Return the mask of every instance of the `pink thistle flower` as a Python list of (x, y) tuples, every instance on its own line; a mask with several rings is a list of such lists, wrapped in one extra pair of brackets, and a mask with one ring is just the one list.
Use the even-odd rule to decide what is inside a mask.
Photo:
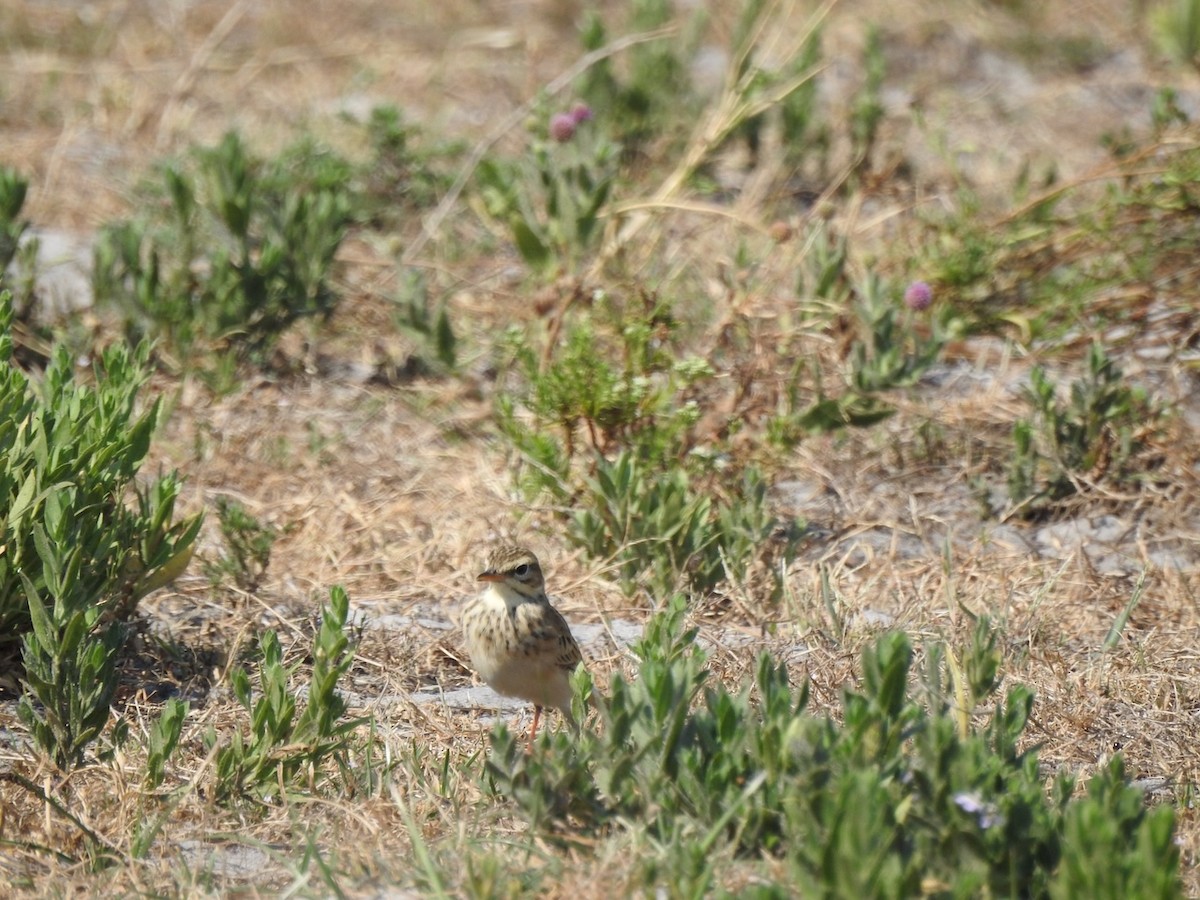
[(907, 288), (904, 295), (904, 302), (909, 309), (919, 312), (928, 309), (932, 303), (933, 293), (929, 284), (923, 281), (917, 281), (910, 284)]
[(572, 115), (568, 113), (558, 113), (551, 118), (549, 125), (549, 131), (550, 135), (555, 141), (562, 142), (568, 141), (573, 137), (576, 127), (576, 122)]

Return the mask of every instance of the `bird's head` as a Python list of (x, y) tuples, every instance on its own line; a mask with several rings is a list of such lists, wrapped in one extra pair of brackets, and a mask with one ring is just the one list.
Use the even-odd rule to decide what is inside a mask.
[(532, 598), (541, 597), (544, 592), (544, 577), (536, 556), (526, 548), (513, 546), (497, 548), (488, 557), (484, 571), (479, 574), (477, 580), (490, 583), (503, 584), (521, 595)]

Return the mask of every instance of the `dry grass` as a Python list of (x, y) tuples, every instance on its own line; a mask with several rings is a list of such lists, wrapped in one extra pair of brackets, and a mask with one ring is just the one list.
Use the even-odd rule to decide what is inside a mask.
[[(345, 246), (347, 302), (317, 346), (289, 349), (311, 363), (312, 375), (254, 380), (218, 399), (193, 382), (155, 384), (174, 404), (155, 461), (186, 474), (186, 507), (211, 509), (215, 496), (232, 496), (280, 532), (266, 581), (253, 596), (214, 592), (198, 569), (144, 604), (167, 646), (147, 638), (130, 667), (121, 710), (136, 735), (157, 715), (156, 682), (171, 682), (195, 701), (173, 769), (196, 789), (183, 793), (163, 826), (162, 855), (132, 860), (129, 841), (144, 813), (140, 742), (75, 773), (57, 791), (70, 799), (74, 823), (13, 782), (0, 781), (1, 874), (35, 895), (237, 892), (255, 896), (295, 888), (302, 836), (314, 825), (317, 851), (336, 862), (342, 888), (375, 897), (383, 884), (409, 884), (420, 840), (460, 847), (521, 831), (520, 824), (479, 808), (479, 786), (459, 774), (442, 797), (435, 788), (444, 756), (469, 769), (487, 751), (487, 719), (437, 702), (413, 703), (408, 695), (469, 685), (456, 633), (429, 623), (455, 621), (483, 546), (517, 537), (534, 545), (571, 622), (643, 621), (651, 601), (625, 599), (603, 566), (579, 556), (557, 535), (553, 511), (525, 506), (513, 494), (510, 459), (495, 432), (486, 377), (382, 386), (352, 375), (402, 361), (406, 340), (393, 331), (384, 301), (395, 274), (392, 257), (371, 242)], [(1197, 781), (1199, 570), (1155, 567), (1152, 551), (1197, 544), (1195, 437), (1185, 418), (1161, 443), (1164, 488), (1098, 498), (1076, 515), (1115, 514), (1133, 528), (1124, 572), (1099, 571), (1083, 545), (1040, 555), (1010, 531), (972, 517), (971, 481), (1001, 461), (1030, 361), (984, 339), (950, 349), (985, 376), (911, 397), (883, 428), (807, 440), (774, 471), (776, 479), (820, 488), (808, 501), (781, 491), (776, 502), (819, 526), (790, 578), (783, 607), (766, 609), (750, 587), (696, 609), (718, 675), (733, 684), (747, 675), (760, 648), (781, 654), (796, 678), (811, 678), (814, 708), (834, 709), (866, 643), (885, 621), (922, 638), (964, 643), (980, 613), (1002, 626), (1005, 680), (1030, 684), (1038, 696), (1031, 732), (1046, 767), (1088, 774), (1118, 749), (1157, 802), (1182, 799)], [(435, 131), (476, 139), (574, 61), (573, 3), (335, 3), (49, 4), (17, 0), (0, 9), (0, 162), (18, 167), (34, 185), (25, 212), (38, 225), (86, 232), (129, 210), (133, 186), (153, 161), (237, 127), (260, 149), (276, 148), (305, 128), (335, 143), (348, 141), (334, 113), (358, 97), (396, 103)], [(896, 176), (863, 187), (833, 213), (842, 232), (895, 268), (921, 249), (913, 213), (951, 207), (955, 179), (968, 177), (986, 197), (1005, 193), (1020, 159), (1053, 160), (1068, 179), (1087, 179), (1104, 157), (1097, 136), (1124, 124), (1130, 96), (1149, 87), (1041, 55), (1036, 86), (975, 62), (980, 48), (1002, 65), (1024, 34), (1079, 36), (1074, 3), (1047, 3), (1035, 30), (997, 4), (964, 4), (935, 16), (913, 2), (832, 8), (827, 56), (858, 46), (864, 18), (884, 17), (897, 50), (888, 58), (901, 89), (888, 112), (881, 169)], [(240, 715), (222, 679), (261, 626), (275, 628), (294, 655), (310, 641), (312, 615), (332, 584), (345, 585), (357, 610), (411, 616), (407, 626), (366, 631), (348, 689), (363, 713), (372, 712), (398, 780), (390, 791), (349, 801), (289, 803), (249, 817), (209, 800), (212, 761), (200, 741), (206, 727), (230, 728)], [(770, 195), (721, 219), (672, 204), (671, 190), (655, 196), (625, 277), (668, 287), (715, 313), (696, 347), (718, 348), (729, 322), (747, 321), (758, 339), (711, 403), (715, 432), (736, 417), (750, 424), (735, 448), (749, 453), (791, 361), (772, 354), (790, 320), (795, 273), (808, 249), (801, 239), (772, 244), (767, 227), (777, 218), (802, 227), (805, 215)], [(539, 317), (510, 255), (470, 253), (475, 226), (450, 216), (442, 230), (455, 252), (432, 240), (415, 262), (442, 280), (469, 353), (468, 373), (486, 368), (485, 337), (507, 322)], [(597, 847), (595, 854), (545, 852), (525, 865), (549, 871), (550, 896), (608, 896), (632, 889), (622, 847)], [(1143, 46), (1117, 2), (1089, 4), (1089, 38), (1113, 53)], [(1172, 362), (1137, 361), (1138, 334), (1127, 347), (1137, 375), (1185, 406), (1193, 376)], [(1199, 895), (1200, 822), (1188, 803), (1177, 806), (1188, 892)], [(125, 863), (98, 874), (66, 860), (82, 848), (81, 824), (107, 842)], [(1115, 649), (1100, 649), (1133, 590), (1133, 572), (1149, 564), (1144, 593)], [(630, 663), (610, 642), (590, 647), (598, 679)], [(51, 779), (4, 742), (0, 770), (18, 770), (36, 786)], [(1182, 314), (1155, 333), (1169, 346), (1186, 346), (1191, 326)], [(836, 584), (841, 621), (833, 621), (820, 595), (819, 566)], [(230, 845), (211, 877), (188, 846)], [(805, 345), (835, 367), (843, 350), (835, 336)], [(740, 271), (730, 249), (745, 241), (760, 264)], [(220, 552), (213, 515), (199, 555)], [(930, 136), (939, 136), (962, 168), (949, 169)], [(422, 227), (411, 221), (398, 239), (411, 247)], [(321, 895), (328, 887), (302, 879), (298, 889)], [(1134, 309), (1138, 298), (1116, 294), (1111, 303)], [(1105, 89), (1114, 102), (1081, 102)], [(1069, 346), (1051, 361), (1071, 366)]]

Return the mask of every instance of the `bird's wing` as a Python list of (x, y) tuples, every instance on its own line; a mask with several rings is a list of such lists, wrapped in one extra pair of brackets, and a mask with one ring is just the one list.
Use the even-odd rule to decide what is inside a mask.
[(530, 636), (537, 656), (554, 660), (555, 665), (566, 671), (573, 671), (582, 659), (582, 655), (566, 621), (556, 609), (548, 604), (538, 604), (537, 610), (528, 623)]

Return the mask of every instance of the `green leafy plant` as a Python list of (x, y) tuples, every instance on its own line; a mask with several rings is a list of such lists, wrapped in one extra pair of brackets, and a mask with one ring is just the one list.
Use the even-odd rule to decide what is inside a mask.
[(214, 585), (230, 576), (241, 590), (252, 593), (257, 590), (269, 566), (271, 551), (277, 536), (276, 529), (263, 524), (248, 512), (242, 504), (229, 498), (219, 497), (216, 502), (221, 533), (227, 550), (218, 560), (207, 563), (205, 567), (206, 573)]
[[(1123, 897), (1172, 898), (1181, 896), (1178, 875), (1178, 853), (1174, 844), (1174, 815), (1168, 806), (1146, 811), (1144, 797), (1128, 786), (1123, 760), (1117, 755), (1089, 781), (1087, 787), (1088, 801), (1067, 807), (1063, 832), (1063, 862), (1051, 886), (1050, 896), (1058, 898), (1087, 897), (1118, 899)], [(1153, 865), (1155, 859), (1161, 860), (1161, 866)]]
[(866, 42), (863, 53), (864, 82), (853, 103), (850, 118), (850, 134), (856, 166), (868, 166), (879, 126), (883, 119), (885, 109), (882, 102), (881, 93), (886, 72), (882, 40), (882, 30), (877, 26), (870, 26), (867, 31)]
[(617, 168), (616, 147), (593, 130), (590, 121), (580, 116), (577, 123), (570, 113), (554, 117), (571, 120), (569, 135), (565, 119), (558, 138), (535, 138), (524, 156), (514, 161), (493, 157), (482, 159), (476, 172), (480, 200), (486, 216), (507, 228), (522, 259), (533, 270), (543, 274), (575, 271), (600, 240), (600, 215), (611, 193)]
[[(690, 129), (689, 117), (699, 105), (688, 70), (702, 33), (703, 16), (694, 15), (682, 35), (668, 35), (658, 40), (639, 43), (630, 48), (623, 67), (615, 66), (609, 58), (600, 60), (583, 73), (578, 83), (579, 94), (595, 108), (609, 111), (609, 119), (621, 142), (631, 147), (641, 146), (655, 136), (677, 128), (683, 122)], [(629, 8), (629, 21), (623, 27), (630, 33), (647, 33), (669, 26), (675, 17), (673, 5), (665, 0), (633, 0)], [(597, 51), (609, 43), (609, 28), (598, 12), (592, 11), (585, 16), (580, 32), (583, 49), (588, 52)]]
[[(44, 582), (40, 591), (30, 580), (26, 585), (31, 628), (23, 637), (24, 688), (17, 711), (36, 745), (61, 770), (68, 770), (81, 762), (85, 748), (97, 738), (108, 721), (111, 702), (117, 686), (116, 662), (125, 638), (124, 625), (114, 622), (97, 628), (98, 607), (86, 605), (76, 593), (82, 560), (79, 549), (60, 553), (40, 529), (36, 533)], [(45, 605), (40, 594), (46, 594), (52, 605)]]
[(719, 534), (714, 524), (711, 500), (693, 489), (686, 473), (680, 467), (666, 472), (654, 471), (626, 450), (612, 462), (600, 458), (578, 510), (570, 522), (568, 536), (594, 558), (614, 561), (624, 589), (630, 594), (641, 581), (654, 596), (676, 589), (682, 577), (699, 593), (711, 589), (720, 578)]
[(457, 366), (459, 340), (451, 324), (448, 307), (442, 302), (434, 312), (429, 296), (426, 279), (417, 271), (411, 270), (403, 274), (400, 290), (395, 300), (394, 321), (398, 327), (415, 338), (419, 345), (419, 350), (410, 367), (422, 372), (454, 372)]
[(20, 216), (28, 190), (28, 181), (18, 171), (0, 165), (0, 287), (9, 290), (12, 295), (12, 302), (18, 318), (25, 319), (36, 298), (39, 264), (40, 238), (28, 234), (29, 222)]
[(847, 272), (848, 256), (848, 242), (844, 235), (832, 235), (824, 223), (818, 223), (806, 237), (806, 251), (797, 275), (796, 294), (803, 301), (819, 301), (824, 309), (841, 309), (848, 301), (854, 289)]
[(1178, 91), (1171, 87), (1165, 86), (1158, 89), (1155, 93), (1150, 113), (1156, 135), (1162, 136), (1169, 127), (1176, 125), (1186, 125), (1190, 120), (1188, 115), (1181, 105)]
[(1105, 481), (1118, 483), (1130, 475), (1133, 461), (1162, 413), (1149, 403), (1144, 390), (1128, 384), (1120, 369), (1097, 342), (1089, 348), (1086, 373), (1071, 384), (1067, 398), (1059, 399), (1057, 386), (1040, 366), (1033, 368), (1025, 395), (1033, 410), (1032, 418), (1018, 420), (1013, 427), (1014, 454), (1008, 469), (1009, 500), (1024, 507), (1028, 515), (1043, 512), (1046, 504), (1088, 489), (1090, 485)]
[(659, 459), (678, 455), (686, 431), (699, 417), (699, 408), (687, 393), (713, 376), (711, 366), (695, 356), (676, 357), (672, 342), (679, 325), (666, 302), (646, 294), (638, 306), (597, 316), (585, 316), (572, 323), (544, 364), (535, 342), (525, 333), (511, 330), (504, 341), (508, 367), (520, 383), (502, 397), (500, 425), (521, 450), (529, 447), (528, 430), (515, 414), (519, 404), (533, 413), (538, 432), (547, 427), (558, 433), (553, 453), (544, 450), (538, 454), (557, 473), (576, 456), (582, 446), (601, 453), (628, 447), (642, 457)]
[[(627, 594), (643, 587), (651, 596), (662, 596), (683, 588), (694, 594), (705, 594), (724, 582), (745, 583), (756, 563), (763, 562), (775, 586), (766, 596), (777, 601), (782, 588), (780, 571), (771, 561), (777, 553), (785, 565), (793, 558), (801, 523), (784, 523), (768, 511), (767, 486), (757, 469), (745, 469), (742, 482), (732, 495), (713, 498), (696, 489), (682, 467), (663, 472), (637, 460), (631, 452), (622, 452), (611, 462), (601, 458), (576, 501), (577, 510), (568, 524), (567, 537), (594, 557), (612, 562)], [(774, 541), (776, 531), (784, 532), (777, 546)]]
[(4, 278), (5, 271), (16, 256), (23, 236), (28, 226), (28, 222), (20, 217), (28, 189), (28, 181), (17, 171), (5, 166), (0, 166), (0, 279)]
[(166, 763), (177, 749), (189, 708), (189, 703), (172, 697), (166, 701), (160, 714), (151, 727), (148, 737), (146, 775), (145, 783), (148, 789), (156, 789), (162, 784), (165, 774)]
[(449, 188), (453, 180), (450, 164), (463, 152), (463, 142), (431, 138), (419, 125), (407, 120), (402, 110), (392, 104), (373, 107), (365, 126), (366, 137), (371, 150), (370, 160), (360, 167), (362, 191), (360, 218), (374, 225), (395, 226), (405, 216), (435, 204)]
[(1003, 239), (978, 222), (980, 199), (964, 189), (957, 193), (958, 209), (952, 221), (943, 221), (935, 226), (937, 232), (931, 265), (939, 282), (953, 288), (965, 288), (988, 284), (995, 273), (997, 260), (1003, 258)]
[(1153, 25), (1161, 47), (1178, 63), (1195, 67), (1200, 66), (1200, 2), (1196, 0), (1174, 0), (1155, 9)]
[(95, 250), (94, 287), (98, 300), (113, 304), (122, 316), (129, 338), (155, 337), (161, 351), (184, 363), (207, 351), (231, 352), (238, 358), (262, 362), (283, 331), (300, 320), (331, 315), (339, 299), (330, 282), (331, 269), (351, 214), (350, 169), (309, 148), (283, 157), (271, 164), (254, 161), (237, 135), (230, 132), (217, 147), (196, 153), (194, 167), (168, 166), (161, 172), (167, 209), (161, 219), (124, 222), (104, 228)]
[(895, 288), (870, 271), (854, 286), (847, 285), (844, 278), (845, 244), (832, 243), (819, 231), (800, 283), (801, 291), (838, 309), (848, 299), (858, 334), (850, 345), (847, 389), (830, 397), (819, 385), (817, 398), (799, 408), (809, 393), (801, 392), (795, 384), (790, 386), (782, 409), (768, 424), (768, 439), (777, 444), (790, 447), (809, 433), (826, 433), (850, 427), (869, 427), (891, 416), (895, 410), (883, 396), (887, 391), (912, 386), (939, 359), (946, 343), (963, 328), (948, 307), (926, 315), (932, 300), (932, 289), (921, 281), (909, 285), (902, 304)]
[[(689, 396), (713, 377), (712, 368), (701, 358), (676, 355), (671, 342), (678, 324), (665, 301), (646, 295), (641, 306), (611, 314), (618, 322), (607, 329), (608, 315), (580, 317), (543, 366), (534, 345), (522, 333), (510, 333), (508, 346), (519, 391), (501, 394), (497, 404), (500, 427), (523, 458), (515, 475), (531, 498), (545, 493), (576, 508), (566, 527), (571, 540), (595, 558), (614, 562), (623, 586), (629, 593), (643, 587), (657, 597), (681, 589), (703, 594), (726, 580), (741, 583), (760, 562), (779, 586), (780, 570), (771, 563), (777, 551), (785, 566), (794, 553), (798, 524), (778, 522), (768, 511), (766, 484), (757, 471), (747, 467), (740, 490), (713, 491), (710, 466), (704, 453), (689, 453), (689, 430), (699, 418), (699, 404)], [(768, 540), (777, 530), (787, 535), (782, 541)], [(532, 424), (519, 414), (522, 407), (532, 415)]]
[(75, 381), (70, 353), (59, 347), (38, 383), (12, 364), (12, 305), (7, 292), (0, 299), (0, 492), (4, 497), (4, 527), (0, 542), (0, 650), (11, 651), (14, 642), (22, 643), (25, 688), (19, 710), (37, 745), (63, 769), (75, 765), (106, 722), (116, 681), (115, 663), (123, 638), (123, 624), (131, 618), (141, 597), (177, 576), (189, 561), (201, 518), (173, 520), (180, 480), (172, 473), (139, 485), (135, 480), (159, 416), (158, 402), (139, 412), (136, 398), (146, 378), (146, 349), (115, 346), (100, 354), (93, 385)]
[(852, 344), (850, 358), (852, 387), (864, 393), (873, 393), (913, 385), (938, 359), (952, 333), (949, 320), (929, 317), (927, 332), (923, 333), (914, 328), (913, 309), (903, 306), (894, 292), (875, 273), (867, 273), (855, 292), (855, 311), (863, 335)]
[(849, 391), (834, 397), (821, 395), (800, 412), (785, 410), (768, 423), (768, 438), (774, 443), (785, 447), (796, 445), (805, 435), (828, 433), (851, 427), (868, 427), (884, 420), (894, 414), (896, 409), (878, 397)]
[[(338, 680), (349, 670), (354, 656), (346, 630), (349, 602), (344, 589), (332, 588), (329, 603), (322, 608), (321, 623), (313, 641), (311, 670), (303, 709), (289, 686), (300, 664), (285, 667), (278, 638), (272, 630), (261, 636), (257, 699), (248, 672), (238, 667), (229, 674), (234, 696), (250, 717), (248, 730), (238, 730), (215, 752), (216, 795), (224, 800), (250, 796), (265, 799), (282, 790), (290, 790), (303, 778), (313, 790), (327, 761), (333, 760), (342, 770), (346, 767), (345, 757), (351, 735), (365, 720), (345, 718), (346, 702), (337, 690)], [(218, 743), (217, 733), (211, 729), (204, 740), (210, 748)]]
[[(927, 656), (920, 702), (912, 696), (912, 645), (903, 633), (885, 634), (863, 652), (859, 685), (843, 689), (840, 715), (810, 713), (807, 684), (791, 686), (785, 668), (763, 654), (751, 685), (733, 691), (711, 677), (693, 627), (685, 630), (686, 601), (678, 596), (649, 623), (634, 651), (641, 662), (635, 681), (615, 674), (605, 692), (594, 691), (584, 672), (575, 679), (576, 700), (589, 699), (598, 712), (578, 736), (543, 734), (530, 755), (502, 724), (494, 729), (485, 785), (507, 798), (550, 841), (570, 842), (574, 834), (637, 827), (662, 851), (647, 877), (674, 869), (703, 884), (712, 872), (701, 860), (722, 852), (776, 860), (797, 890), (815, 895), (916, 896), (935, 884), (949, 896), (1070, 896), (1085, 885), (1095, 896), (1143, 895), (1135, 879), (1144, 879), (1148, 897), (1179, 896), (1179, 853), (1173, 842), (1173, 812), (1166, 806), (1148, 811), (1141, 793), (1127, 784), (1119, 759), (1096, 773), (1084, 797), (1074, 798), (1074, 781), (1064, 774), (1044, 784), (1035, 749), (1021, 749), (1034, 698), (1024, 686), (1011, 687), (988, 714), (980, 711), (997, 691), (995, 643), (987, 623), (981, 623), (960, 665), (937, 644)], [(674, 849), (687, 844), (698, 858), (688, 860)]]

